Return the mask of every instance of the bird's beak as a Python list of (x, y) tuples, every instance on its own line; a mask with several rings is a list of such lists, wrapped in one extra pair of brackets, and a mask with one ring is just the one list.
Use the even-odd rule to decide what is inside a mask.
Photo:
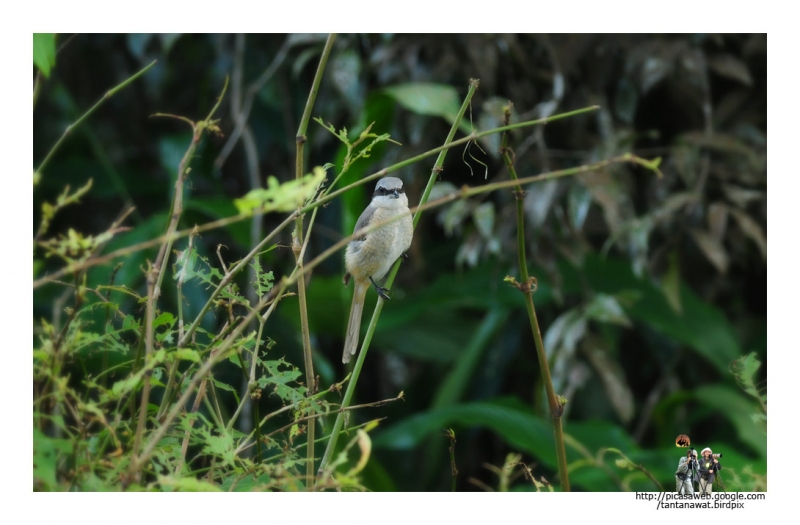
[(392, 198), (396, 199), (399, 198), (399, 191), (397, 190), (393, 190), (391, 194)]

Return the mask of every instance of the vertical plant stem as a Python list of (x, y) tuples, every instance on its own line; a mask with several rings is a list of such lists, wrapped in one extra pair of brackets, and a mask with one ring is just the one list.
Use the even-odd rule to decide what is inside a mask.
[(454, 492), (456, 491), (457, 481), (457, 475), (458, 473), (455, 460), (455, 442), (456, 444), (455, 432), (451, 429), (449, 429), (444, 432), (450, 441), (450, 445), (449, 449), (451, 470), (451, 491)]
[[(563, 492), (570, 492), (570, 487), (567, 470), (564, 440), (561, 418), (563, 411), (563, 406), (555, 394), (533, 302), (532, 295), (535, 288), (535, 280), (529, 277), (526, 258), (524, 212), (523, 206), (525, 193), (521, 185), (517, 184), (515, 189), (517, 224), (518, 256), (521, 281), (517, 286), (523, 293), (534, 340), (539, 363), (553, 423), (559, 475)], [(500, 153), (513, 181), (518, 179), (512, 159), (512, 152), (508, 145), (508, 133), (504, 131)], [(509, 125), (511, 110), (510, 104), (504, 108), (504, 125)]]
[[(219, 346), (212, 351), (205, 363), (199, 367), (179, 398), (164, 417), (159, 426), (155, 428), (147, 443), (143, 445), (141, 454), (132, 458), (129, 472), (136, 472), (152, 455), (157, 445), (170, 428), (173, 422), (182, 411), (193, 391), (214, 367), (229, 356), (231, 348), (249, 324), (270, 301), (270, 297), (265, 297), (240, 321), (236, 327), (229, 332)], [(269, 314), (273, 311), (278, 299), (286, 288), (286, 280), (284, 279), (276, 296), (272, 302), (269, 309), (261, 318), (264, 323)]]
[[(342, 408), (349, 407), (363, 364), (366, 355), (384, 303), (383, 298), (379, 297), (355, 364), (353, 370), (351, 379), (349, 383), (342, 402)], [(338, 413), (317, 475), (320, 476), (331, 461), (344, 420), (344, 411)], [(471, 78), (468, 92), (452, 126), (445, 142), (445, 146), (452, 142), (456, 132), (473, 96), (479, 85), (479, 80)], [(449, 149), (443, 149), (439, 154), (419, 203), (420, 206), (424, 205), (429, 197), (433, 186), (442, 170), (442, 166)], [(399, 259), (393, 266), (387, 277), (385, 286), (390, 289), (400, 264)], [(416, 227), (422, 213), (418, 209), (413, 218), (413, 226)]]
[[(302, 179), (304, 172), (304, 145), (307, 140), (306, 133), (311, 113), (321, 81), (335, 38), (335, 34), (330, 34), (327, 39), (297, 132), (296, 139), (296, 180)], [(301, 278), (297, 282), (306, 380), (308, 396), (315, 395), (315, 378), (310, 340), (305, 283), (305, 279)], [(307, 426), (306, 488), (310, 491), (314, 491), (314, 460), (315, 422), (312, 418)], [(293, 250), (296, 260), (296, 267), (301, 271), (303, 264), (303, 215), (297, 214), (293, 236)], [(309, 416), (314, 414), (313, 406), (309, 404)]]
[[(183, 183), (188, 163), (196, 148), (202, 134), (202, 130), (199, 126), (193, 125), (194, 130), (192, 141), (179, 166), (175, 184), (175, 188), (170, 217), (170, 222), (167, 228), (168, 240), (162, 244), (155, 262), (147, 272), (147, 289), (148, 293), (146, 307), (145, 338), (145, 362), (143, 366), (147, 366), (147, 360), (152, 356), (154, 345), (154, 333), (153, 324), (155, 316), (155, 310), (160, 293), (163, 274), (166, 270), (172, 243), (171, 235), (176, 231), (178, 222), (183, 208)], [(151, 386), (150, 378), (153, 371), (147, 371), (143, 379), (143, 386), (133, 451), (134, 456), (138, 453), (145, 424)]]
[[(228, 83), (227, 77), (219, 98), (206, 119), (197, 123), (190, 122), (193, 129), (193, 137), (191, 143), (179, 165), (175, 185), (175, 189), (171, 208), (170, 221), (167, 227), (166, 241), (162, 244), (155, 262), (149, 269), (147, 273), (147, 287), (148, 293), (145, 317), (145, 355), (144, 366), (148, 365), (148, 360), (153, 353), (154, 343), (154, 330), (153, 325), (156, 307), (165, 273), (166, 273), (174, 237), (183, 208), (183, 182), (188, 172), (188, 166), (203, 134), (211, 124), (211, 118), (218, 108), (224, 96)], [(151, 387), (152, 369), (148, 369), (144, 375), (141, 402), (132, 454), (133, 459), (137, 457), (141, 443), (147, 417), (147, 410)], [(131, 461), (127, 482), (131, 482), (140, 469), (142, 465), (135, 461)]]

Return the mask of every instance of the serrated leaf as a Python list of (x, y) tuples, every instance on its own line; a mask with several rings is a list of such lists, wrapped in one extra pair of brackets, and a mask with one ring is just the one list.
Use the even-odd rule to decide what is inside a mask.
[(191, 361), (197, 363), (201, 362), (200, 354), (195, 350), (187, 348), (177, 348), (172, 354), (173, 358), (180, 360)]
[(755, 351), (736, 360), (731, 365), (730, 370), (744, 391), (754, 397), (760, 399), (761, 395), (756, 387), (754, 377), (761, 365), (760, 361)]
[(214, 455), (224, 460), (227, 465), (233, 466), (235, 461), (234, 446), (232, 435), (225, 433), (220, 436), (214, 436), (208, 435), (205, 439), (205, 445), (203, 448), (204, 452)]
[(298, 385), (292, 386), (289, 384), (295, 382), (303, 374), (300, 370), (284, 360), (280, 359), (271, 361), (261, 361), (262, 366), (266, 369), (265, 375), (259, 378), (257, 382), (260, 388), (265, 389), (271, 386), (277, 395), (285, 401), (293, 403), (303, 400), (307, 391), (306, 387)]
[(274, 284), (274, 273), (271, 271), (264, 273), (261, 266), (258, 255), (251, 260), (251, 266), (254, 271), (255, 279), (252, 283), (255, 287), (255, 293), (260, 298), (272, 289)]
[(125, 331), (132, 330), (138, 332), (140, 329), (140, 325), (138, 321), (131, 315), (127, 315), (123, 321), (123, 325), (122, 330)]
[(233, 201), (240, 213), (251, 214), (257, 209), (263, 212), (282, 211), (293, 211), (302, 206), (315, 195), (320, 185), (325, 180), (325, 170), (320, 167), (315, 167), (312, 174), (308, 174), (300, 179), (281, 183), (273, 175), (267, 178), (267, 188), (261, 188), (252, 190), (242, 197)]
[(154, 319), (153, 324), (153, 329), (163, 325), (167, 325), (171, 328), (175, 322), (175, 318), (172, 314), (168, 312), (164, 312)]

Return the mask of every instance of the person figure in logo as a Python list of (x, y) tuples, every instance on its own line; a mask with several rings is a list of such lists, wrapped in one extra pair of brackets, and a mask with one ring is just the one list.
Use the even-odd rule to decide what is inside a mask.
[(713, 491), (713, 484), (716, 472), (720, 471), (722, 467), (717, 458), (722, 455), (715, 455), (709, 447), (705, 447), (701, 452), (702, 457), (699, 461), (699, 473), (700, 477), (699, 484), (699, 491), (703, 494), (711, 494)]
[(676, 480), (676, 491), (678, 494), (689, 495), (694, 495), (693, 485), (699, 478), (699, 466), (697, 460), (697, 452), (694, 448), (688, 450), (686, 455), (680, 458), (678, 467), (675, 474)]

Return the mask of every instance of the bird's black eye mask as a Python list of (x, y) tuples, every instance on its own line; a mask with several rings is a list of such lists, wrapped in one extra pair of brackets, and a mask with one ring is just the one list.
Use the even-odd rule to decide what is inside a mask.
[[(394, 193), (395, 190), (390, 190), (386, 188), (382, 187), (376, 187), (376, 188), (373, 194), (373, 197), (379, 196), (383, 196), (388, 195)], [(402, 188), (397, 189), (397, 193), (402, 194), (406, 193), (403, 187), (400, 187)]]

